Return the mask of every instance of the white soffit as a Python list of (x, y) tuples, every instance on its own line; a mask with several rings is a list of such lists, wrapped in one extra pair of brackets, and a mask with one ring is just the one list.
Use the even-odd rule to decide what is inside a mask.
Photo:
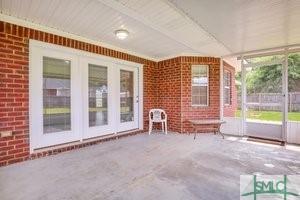
[[(97, 42), (105, 46), (157, 61), (167, 57), (185, 54), (211, 56), (219, 56), (231, 53), (228, 49), (183, 12), (168, 1), (160, 0), (70, 0), (0, 0), (0, 5), (1, 19), (10, 19), (10, 22), (19, 21), (19, 25), (22, 20), (28, 25), (45, 30), (54, 30), (54, 32), (66, 33), (67, 37), (71, 35)], [(130, 34), (127, 40), (120, 41), (115, 38), (114, 31), (121, 28), (127, 29)]]
[(202, 26), (205, 30), (213, 35), (216, 39), (222, 43), (233, 52), (237, 53), (271, 48), (291, 45), (300, 44), (300, 0), (183, 0), (169, 0), (175, 7), (185, 13), (191, 18)]

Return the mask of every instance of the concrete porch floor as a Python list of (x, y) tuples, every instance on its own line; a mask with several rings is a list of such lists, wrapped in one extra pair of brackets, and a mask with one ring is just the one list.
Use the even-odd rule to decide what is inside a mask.
[[(221, 137), (208, 134), (199, 134), (194, 141), (192, 135), (168, 134), (169, 135), (157, 134), (150, 135), (140, 134), (76, 150), (0, 168), (0, 200), (51, 199), (59, 200), (66, 199), (147, 199), (200, 199), (211, 200), (239, 199), (239, 174), (246, 174), (260, 173), (269, 174), (300, 174), (300, 152), (287, 150), (283, 147), (259, 145), (239, 140), (221, 139)], [(273, 164), (273, 168), (264, 164)]]

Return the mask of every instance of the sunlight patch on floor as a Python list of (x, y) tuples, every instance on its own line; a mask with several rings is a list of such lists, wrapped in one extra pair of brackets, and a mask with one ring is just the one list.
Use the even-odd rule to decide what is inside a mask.
[(297, 151), (300, 152), (300, 145), (287, 144), (286, 147), (287, 150)]

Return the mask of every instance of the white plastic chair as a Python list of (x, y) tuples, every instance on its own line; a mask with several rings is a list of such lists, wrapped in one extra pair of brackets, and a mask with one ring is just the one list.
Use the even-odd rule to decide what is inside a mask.
[(161, 109), (151, 109), (149, 112), (149, 135), (151, 134), (153, 126), (153, 123), (161, 123), (162, 125), (162, 131), (166, 133), (164, 134), (167, 134), (167, 115), (165, 111)]

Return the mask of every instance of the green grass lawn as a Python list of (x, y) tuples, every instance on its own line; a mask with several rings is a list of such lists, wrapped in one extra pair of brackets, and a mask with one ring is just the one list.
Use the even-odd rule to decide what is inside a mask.
[[(282, 116), (281, 112), (271, 111), (256, 111), (252, 110), (247, 112), (247, 118), (250, 119), (254, 119), (268, 121), (282, 121)], [(44, 114), (55, 114), (70, 113), (70, 109), (68, 108), (47, 108), (45, 109), (44, 110)], [(300, 121), (300, 112), (290, 112), (289, 111), (288, 116), (289, 121)], [(106, 108), (89, 108), (89, 111), (96, 112), (106, 111)], [(121, 111), (122, 113), (125, 112), (125, 113), (128, 112), (129, 108), (123, 107)], [(235, 115), (237, 116), (235, 117), (240, 117), (241, 115), (241, 111), (239, 110), (237, 110)]]
[[(257, 111), (251, 110), (247, 112), (247, 118), (250, 119), (254, 119), (268, 121), (282, 121), (282, 114), (281, 112), (271, 111)], [(288, 115), (288, 120), (291, 121), (300, 121), (300, 112), (289, 112)], [(237, 110), (235, 115), (237, 116), (235, 117), (240, 117), (241, 115), (241, 111), (239, 110)]]
[[(70, 113), (70, 108), (62, 107), (64, 108), (44, 108), (43, 110), (43, 114), (49, 114), (47, 115), (58, 114), (63, 114)], [(100, 112), (107, 111), (107, 108), (103, 108), (99, 107), (101, 108), (89, 108), (89, 112)], [(122, 107), (121, 109), (121, 113), (126, 113), (130, 111), (130, 108), (128, 107)]]

